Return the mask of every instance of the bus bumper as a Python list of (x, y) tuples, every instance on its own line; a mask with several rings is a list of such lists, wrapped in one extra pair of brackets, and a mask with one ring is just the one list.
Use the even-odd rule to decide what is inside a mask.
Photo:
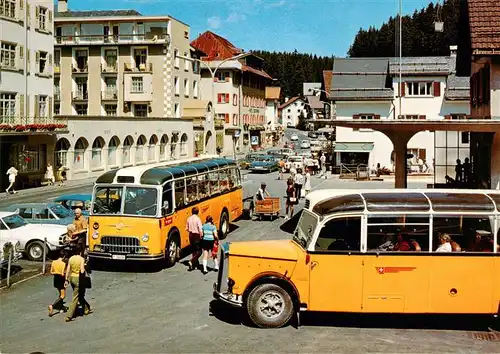
[(220, 293), (217, 289), (217, 283), (214, 283), (213, 288), (213, 296), (214, 298), (223, 302), (231, 306), (240, 308), (244, 306), (243, 305), (242, 297), (237, 295), (226, 293)]
[(100, 259), (114, 260), (123, 261), (154, 261), (164, 259), (164, 254), (151, 254), (153, 255), (147, 254), (114, 254), (102, 252), (88, 252), (89, 258)]

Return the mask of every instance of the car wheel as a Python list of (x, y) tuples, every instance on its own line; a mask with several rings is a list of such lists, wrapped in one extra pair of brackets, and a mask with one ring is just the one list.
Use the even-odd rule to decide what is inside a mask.
[(34, 261), (38, 261), (38, 262), (43, 260), (44, 247), (44, 243), (41, 241), (31, 241), (27, 246), (25, 251), (27, 256), (29, 260)]
[(285, 326), (290, 320), (294, 313), (294, 308), (292, 300), (289, 293), (281, 287), (275, 284), (263, 284), (254, 288), (249, 294), (246, 305), (248, 314), (252, 322), (257, 326), (261, 328), (277, 328)]
[(223, 240), (224, 239), (226, 238), (229, 232), (229, 219), (228, 215), (226, 211), (223, 211), (220, 218), (220, 221), (219, 226), (220, 224), (219, 231), (219, 239)]
[(180, 248), (179, 247), (179, 238), (178, 233), (174, 232), (169, 235), (166, 245), (165, 250), (165, 263), (167, 268), (174, 266), (177, 261), (179, 257)]

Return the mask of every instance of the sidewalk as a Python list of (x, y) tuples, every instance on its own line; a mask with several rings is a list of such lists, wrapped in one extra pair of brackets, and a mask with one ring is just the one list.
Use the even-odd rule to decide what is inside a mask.
[(67, 189), (74, 189), (80, 187), (93, 185), (95, 178), (86, 179), (66, 181), (62, 187), (57, 184), (50, 186), (43, 186), (21, 190), (16, 190), (17, 194), (7, 194), (4, 190), (0, 195), (0, 201), (4, 201), (7, 200), (15, 202), (17, 198), (24, 198), (31, 195), (35, 195), (48, 194), (56, 192), (61, 192)]

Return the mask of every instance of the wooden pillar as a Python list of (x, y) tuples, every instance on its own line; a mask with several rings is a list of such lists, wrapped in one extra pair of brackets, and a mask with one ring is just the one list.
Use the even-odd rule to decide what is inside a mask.
[(407, 188), (407, 161), (406, 157), (407, 149), (407, 144), (408, 142), (414, 134), (406, 132), (400, 132), (398, 133), (393, 132), (389, 133), (385, 133), (391, 140), (394, 146), (395, 156), (395, 188)]

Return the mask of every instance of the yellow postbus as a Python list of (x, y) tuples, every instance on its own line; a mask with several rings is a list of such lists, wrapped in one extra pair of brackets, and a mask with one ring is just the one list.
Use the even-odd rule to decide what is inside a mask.
[(500, 252), (499, 239), (500, 215), (500, 191), (426, 190), (318, 190), (309, 194), (292, 240), (240, 242), (226, 244), (222, 247), (221, 264), (217, 281), (214, 285), (214, 296), (229, 304), (244, 308), (255, 324), (261, 327), (281, 327), (301, 311), (420, 314), (483, 314), (498, 315), (500, 310)]
[(211, 215), (219, 230), (219, 234), (222, 239), (228, 234), (230, 223), (241, 216), (243, 207), (241, 176), (235, 161), (218, 158), (198, 158), (170, 165), (151, 167), (145, 166), (129, 167), (106, 172), (97, 179), (94, 186), (91, 211), (89, 219), (89, 258), (120, 261), (127, 260), (143, 261), (164, 259), (168, 267), (174, 265), (179, 258), (180, 250), (190, 245), (186, 228), (186, 221), (195, 206), (199, 208), (199, 215), (203, 222), (207, 216)]

